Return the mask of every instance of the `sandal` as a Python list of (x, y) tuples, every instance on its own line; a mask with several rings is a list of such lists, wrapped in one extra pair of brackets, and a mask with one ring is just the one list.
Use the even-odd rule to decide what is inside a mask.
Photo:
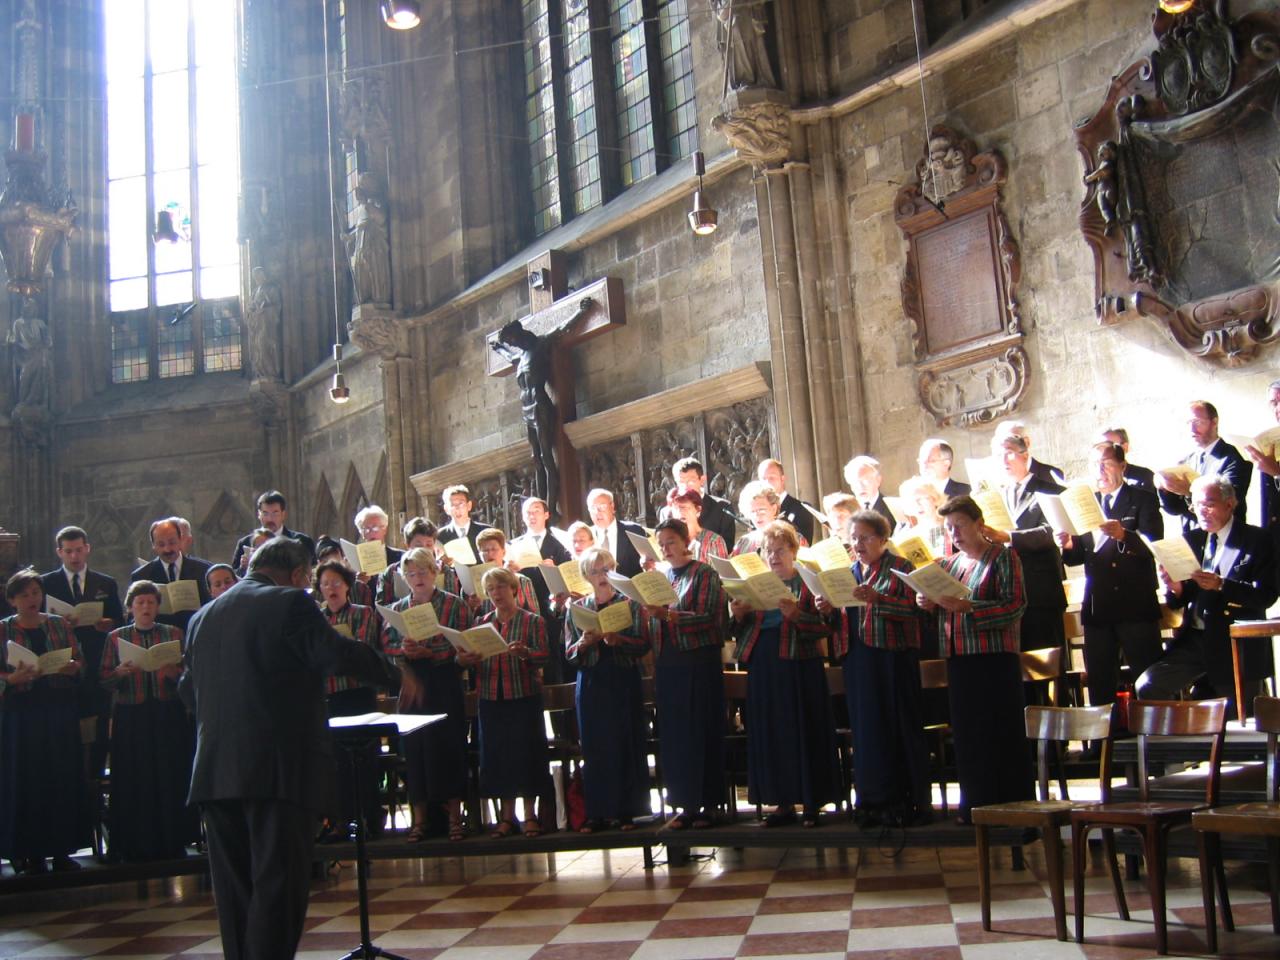
[(542, 831), (538, 820), (533, 819), (523, 821), (522, 829), (524, 836), (531, 839), (540, 836)]
[(585, 821), (579, 828), (577, 832), (581, 834), (592, 834), (605, 829), (605, 825), (603, 821), (595, 819)]
[(705, 811), (701, 811), (690, 821), (690, 826), (694, 829), (708, 829), (715, 825), (711, 814)]
[(805, 810), (800, 820), (801, 828), (812, 829), (819, 826), (819, 811), (811, 810)]
[(452, 842), (456, 842), (465, 839), (467, 831), (460, 818), (450, 818), (448, 828), (448, 839)]
[(661, 829), (677, 831), (687, 829), (691, 823), (691, 816), (685, 812), (674, 816), (667, 821)]
[(504, 819), (496, 822), (490, 833), (491, 839), (501, 839), (509, 837), (516, 832), (516, 826), (514, 822), (510, 820)]
[(417, 843), (425, 841), (425, 832), (422, 826), (418, 825), (413, 825), (406, 833), (404, 838), (406, 842)]
[(636, 826), (632, 819), (628, 817), (616, 821), (615, 826), (622, 831), (626, 832), (635, 830)]

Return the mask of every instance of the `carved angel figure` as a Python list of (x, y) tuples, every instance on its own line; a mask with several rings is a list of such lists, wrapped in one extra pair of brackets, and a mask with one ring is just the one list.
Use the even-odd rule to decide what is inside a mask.
[(252, 272), (252, 286), (250, 303), (245, 312), (245, 320), (248, 328), (250, 361), (255, 377), (278, 380), (282, 374), (280, 343), (282, 296), (280, 285), (269, 277), (263, 267), (255, 267)]
[(769, 56), (766, 40), (768, 16), (763, 3), (746, 0), (710, 0), (712, 11), (718, 22), (717, 45), (725, 58), (725, 94), (732, 90), (754, 87), (776, 88), (778, 84)]
[(1117, 210), (1118, 200), (1118, 170), (1117, 166), (1118, 146), (1114, 141), (1105, 141), (1097, 147), (1097, 167), (1082, 179), (1086, 185), (1097, 185), (1097, 189), (1095, 201), (1104, 222), (1104, 233), (1110, 234), (1118, 222)]

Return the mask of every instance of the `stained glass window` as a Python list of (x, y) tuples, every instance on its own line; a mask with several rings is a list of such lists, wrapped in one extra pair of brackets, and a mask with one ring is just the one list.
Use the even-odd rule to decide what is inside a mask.
[[(113, 317), (113, 381), (193, 374), (202, 368), (205, 348), (201, 309), (185, 310), (186, 306), (239, 295), (240, 259), (237, 217), (239, 188), (235, 26), (237, 0), (104, 0), (107, 120), (108, 301)], [(225, 350), (218, 369), (228, 369)]]

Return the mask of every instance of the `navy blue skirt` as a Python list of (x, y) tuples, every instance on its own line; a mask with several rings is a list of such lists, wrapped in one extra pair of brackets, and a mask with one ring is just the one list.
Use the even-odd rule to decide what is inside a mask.
[(510, 700), (479, 700), (480, 793), (484, 797), (495, 798), (538, 797), (547, 794), (551, 788), (541, 693), (532, 696)]
[(575, 697), (585, 769), (583, 780), (587, 818), (592, 819), (625, 819), (651, 815), (648, 767), (640, 672), (636, 665), (621, 665), (612, 649), (601, 645), (599, 662), (578, 672)]
[(724, 687), (719, 646), (706, 646), (685, 652), (665, 645), (656, 663), (656, 707), (659, 732), (659, 756), (668, 803), (673, 807), (690, 812), (713, 809), (725, 802)]
[(190, 783), (194, 750), (194, 727), (180, 700), (149, 700), (141, 704), (121, 704), (114, 708), (110, 749), (109, 851), (112, 857), (131, 862), (182, 857), (186, 846), (199, 840), (198, 818), (195, 809), (187, 805), (186, 799)]
[(839, 789), (834, 723), (821, 659), (786, 660), (778, 657), (779, 627), (762, 629), (747, 666), (746, 726), (748, 765), (748, 797), (751, 803), (765, 805), (798, 805), (815, 810), (838, 799)]
[(927, 742), (924, 736), (919, 656), (915, 650), (891, 650), (867, 646), (855, 638), (843, 667), (850, 726), (853, 737), (853, 763), (857, 805), (861, 808), (894, 808), (927, 811), (931, 805)]
[(425, 666), (423, 661), (408, 661), (422, 687), (422, 698), (412, 703), (400, 702), (401, 713), (445, 714), (445, 718), (402, 739), (401, 748), (406, 759), (408, 792), (411, 804), (440, 803), (465, 797), (467, 780), (467, 722), (461, 672), (453, 663)]

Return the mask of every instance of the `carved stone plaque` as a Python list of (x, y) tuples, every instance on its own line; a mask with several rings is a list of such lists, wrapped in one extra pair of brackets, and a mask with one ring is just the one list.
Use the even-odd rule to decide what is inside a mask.
[(1081, 231), (1095, 256), (1095, 311), (1100, 322), (1113, 325), (1138, 316), (1152, 318), (1187, 352), (1224, 366), (1242, 366), (1258, 357), (1263, 346), (1280, 338), (1280, 228), (1276, 157), (1280, 155), (1280, 13), (1273, 11), (1230, 20), (1223, 0), (1199, 3), (1183, 14), (1157, 13), (1152, 25), (1157, 44), (1148, 57), (1125, 68), (1114, 80), (1099, 111), (1076, 127), (1076, 140), (1084, 165), (1085, 193), (1079, 216)]
[(900, 190), (895, 203), (896, 220), (910, 246), (901, 289), (904, 313), (912, 323), (919, 397), (939, 425), (979, 425), (1014, 411), (1025, 390), (1027, 365), (1015, 288), (1020, 274), (1019, 252), (1000, 207), (1000, 188), (1008, 176), (1002, 156), (993, 151), (975, 155), (974, 146), (946, 127), (936, 127), (931, 133), (926, 155), (917, 166), (917, 182)]

